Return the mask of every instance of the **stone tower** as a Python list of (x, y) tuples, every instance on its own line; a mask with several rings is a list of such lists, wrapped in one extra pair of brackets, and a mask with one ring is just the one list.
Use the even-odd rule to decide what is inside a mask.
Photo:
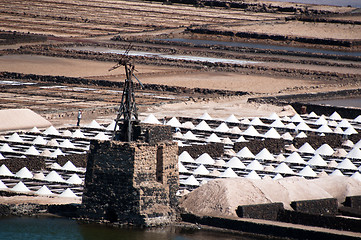
[(179, 184), (178, 162), (177, 158), (178, 154), (178, 144), (171, 141), (171, 130), (169, 126), (152, 126), (142, 127), (143, 141), (126, 142), (116, 141), (91, 141), (91, 151), (88, 157), (87, 170), (85, 180), (85, 186), (83, 196), (83, 213), (84, 217), (95, 220), (106, 221), (149, 226), (167, 223), (176, 219), (175, 209), (177, 202), (176, 194)]

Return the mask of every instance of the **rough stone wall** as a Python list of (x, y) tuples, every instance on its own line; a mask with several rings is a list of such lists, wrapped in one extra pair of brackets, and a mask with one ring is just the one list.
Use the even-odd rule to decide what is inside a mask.
[(178, 178), (177, 157), (178, 147), (176, 143), (159, 143), (151, 145), (146, 143), (141, 143), (137, 142), (127, 143), (116, 141), (92, 141), (91, 146), (91, 153), (89, 154), (83, 199), (83, 216), (90, 219), (141, 225), (150, 225), (168, 222), (175, 218), (175, 212), (173, 208), (176, 204), (176, 198), (175, 194), (178, 188)]

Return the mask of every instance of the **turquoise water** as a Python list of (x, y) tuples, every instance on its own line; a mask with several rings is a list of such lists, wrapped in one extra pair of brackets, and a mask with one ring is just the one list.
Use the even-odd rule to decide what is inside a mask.
[(346, 99), (339, 99), (327, 100), (313, 101), (309, 103), (316, 104), (320, 104), (333, 106), (346, 107), (350, 107), (361, 108), (361, 98), (350, 98)]
[[(287, 2), (301, 3), (308, 4), (315, 4), (328, 5), (339, 6), (343, 6), (345, 7), (350, 5), (350, 6), (358, 8), (361, 8), (361, 1), (359, 0), (292, 0), (294, 1), (286, 0), (278, 0), (276, 1)], [(272, 1), (270, 0), (265, 0), (268, 1)]]
[(183, 42), (195, 44), (219, 45), (224, 46), (240, 47), (255, 48), (267, 50), (267, 49), (274, 50), (284, 50), (294, 52), (313, 53), (317, 53), (344, 56), (361, 56), (361, 52), (354, 52), (336, 51), (320, 49), (309, 48), (295, 47), (286, 46), (282, 46), (267, 44), (250, 43), (236, 42), (217, 41), (211, 40), (188, 39), (178, 38), (175, 38), (171, 39), (157, 39), (160, 40), (174, 42)]
[(100, 240), (104, 239), (111, 240), (192, 240), (215, 240), (220, 239), (229, 240), (233, 239), (246, 240), (252, 240), (242, 236), (229, 233), (225, 233), (212, 231), (186, 229), (178, 227), (152, 228), (141, 229), (137, 228), (116, 228), (93, 224), (83, 224), (72, 220), (60, 218), (47, 218), (13, 217), (11, 218), (0, 218), (0, 240), (86, 240)]

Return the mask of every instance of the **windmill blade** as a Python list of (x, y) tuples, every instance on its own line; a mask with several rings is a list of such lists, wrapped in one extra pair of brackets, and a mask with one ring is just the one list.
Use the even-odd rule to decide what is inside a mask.
[(132, 75), (139, 83), (144, 90), (144, 86), (140, 80), (133, 74)]
[(128, 54), (132, 47), (132, 43), (129, 43), (129, 44), (124, 54), (124, 55), (128, 55)]
[(109, 69), (107, 70), (110, 71), (114, 70), (120, 67), (122, 65), (118, 63), (118, 64), (115, 65)]

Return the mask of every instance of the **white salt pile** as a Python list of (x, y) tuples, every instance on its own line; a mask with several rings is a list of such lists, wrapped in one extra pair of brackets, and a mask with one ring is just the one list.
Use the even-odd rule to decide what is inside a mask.
[(336, 198), (340, 204), (344, 201), (346, 196), (353, 196), (361, 194), (361, 182), (352, 178), (341, 176), (327, 176), (317, 179), (309, 180), (299, 177), (290, 177), (277, 180), (266, 179), (258, 180), (252, 179), (238, 178), (218, 179), (211, 181), (201, 186), (183, 197), (180, 201), (180, 206), (189, 212), (200, 215), (227, 216), (237, 216), (235, 211), (239, 205), (243, 205), (282, 202), (285, 208), (291, 210), (290, 202), (300, 200), (307, 200), (329, 198)]

